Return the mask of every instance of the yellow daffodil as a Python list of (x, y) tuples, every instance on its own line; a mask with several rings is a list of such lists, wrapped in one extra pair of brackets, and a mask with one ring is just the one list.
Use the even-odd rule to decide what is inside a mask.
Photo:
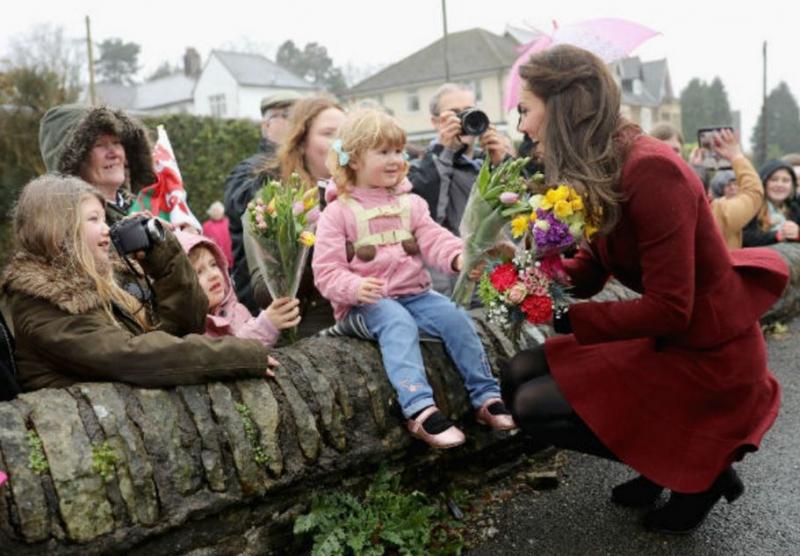
[(573, 214), (572, 204), (566, 200), (560, 200), (555, 203), (554, 208), (554, 212), (557, 218), (562, 219), (562, 220), (569, 216)]
[(538, 215), (536, 210), (535, 210), (533, 211), (532, 211), (529, 218), (530, 222), (536, 222)]
[(582, 198), (579, 196), (576, 197), (571, 199), (571, 203), (573, 211), (579, 211), (583, 210), (584, 206)]
[(315, 235), (308, 231), (304, 231), (300, 233), (299, 239), (300, 243), (308, 247), (314, 246), (315, 240)]
[(584, 230), (584, 234), (586, 238), (587, 239), (591, 239), (593, 235), (597, 233), (598, 229), (597, 227), (587, 222), (585, 225)]
[(267, 206), (266, 211), (269, 214), (274, 216), (276, 207), (275, 206), (275, 198), (273, 198), (269, 203)]
[(511, 226), (512, 236), (515, 238), (521, 237), (527, 229), (529, 224), (529, 219), (526, 215), (522, 215), (514, 218), (511, 222)]

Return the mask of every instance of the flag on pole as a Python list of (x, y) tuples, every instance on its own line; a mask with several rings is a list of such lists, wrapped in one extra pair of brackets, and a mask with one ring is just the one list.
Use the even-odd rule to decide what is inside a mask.
[(156, 216), (177, 226), (188, 224), (202, 233), (202, 225), (189, 209), (186, 199), (186, 194), (178, 165), (166, 131), (163, 126), (157, 126), (158, 138), (153, 152), (154, 170), (157, 177), (156, 182), (143, 188), (139, 193), (130, 208), (130, 212), (147, 211)]

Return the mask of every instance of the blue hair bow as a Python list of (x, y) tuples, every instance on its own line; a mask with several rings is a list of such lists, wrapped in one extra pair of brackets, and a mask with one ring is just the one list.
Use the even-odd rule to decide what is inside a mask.
[(338, 161), (339, 165), (343, 167), (347, 165), (350, 158), (349, 154), (342, 149), (342, 139), (336, 139), (332, 145), (333, 150), (338, 154)]

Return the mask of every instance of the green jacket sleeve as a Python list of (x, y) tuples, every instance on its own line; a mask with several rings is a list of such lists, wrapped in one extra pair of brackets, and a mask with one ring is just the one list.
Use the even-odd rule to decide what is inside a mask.
[(216, 380), (265, 376), (269, 351), (258, 341), (232, 337), (210, 338), (198, 335), (189, 335), (179, 338), (159, 330), (137, 335), (126, 329), (111, 322), (101, 309), (79, 315), (70, 314), (43, 300), (21, 295), (14, 300), (17, 304), (13, 309), (21, 360), (39, 359), (35, 363), (52, 368), (79, 381), (119, 381), (146, 387), (157, 387), (203, 383)]
[(167, 230), (165, 241), (155, 246), (140, 263), (148, 276), (152, 279), (156, 303), (156, 316), (159, 329), (172, 335), (181, 336), (192, 333), (203, 334), (205, 330), (208, 307), (208, 300), (200, 285), (195, 271), (177, 239), (172, 232)]

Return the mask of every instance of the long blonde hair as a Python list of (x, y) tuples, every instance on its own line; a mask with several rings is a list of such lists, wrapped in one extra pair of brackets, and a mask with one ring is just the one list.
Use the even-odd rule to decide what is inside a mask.
[(279, 148), (276, 156), (255, 169), (256, 174), (268, 174), (272, 177), (287, 181), (293, 173), (297, 173), (303, 182), (313, 185), (315, 181), (309, 173), (305, 161), (305, 142), (314, 120), (324, 111), (330, 108), (334, 108), (344, 112), (342, 106), (333, 98), (325, 96), (319, 96), (299, 100), (292, 106), (289, 118), (288, 131), (283, 142)]
[(82, 227), (81, 206), (84, 201), (95, 197), (105, 208), (105, 200), (99, 190), (77, 177), (48, 174), (32, 180), (23, 189), (15, 208), (14, 229), (17, 249), (57, 267), (65, 268), (68, 272), (87, 277), (95, 286), (105, 312), (113, 324), (119, 325), (113, 313), (112, 304), (116, 304), (130, 313), (146, 331), (151, 328), (139, 302), (117, 285), (114, 279), (111, 264), (102, 269), (96, 264), (95, 259), (83, 236)]
[(525, 88), (544, 101), (546, 108), (545, 127), (543, 141), (545, 146), (544, 163), (547, 183), (568, 182), (584, 195), (584, 200), (602, 234), (611, 231), (621, 216), (621, 194), (619, 183), (625, 158), (634, 138), (641, 133), (638, 127), (620, 117), (621, 92), (605, 63), (592, 53), (570, 45), (559, 45), (534, 55), (518, 69)]
[[(381, 110), (369, 108), (363, 108), (349, 113), (342, 125), (337, 136), (341, 143), (340, 150), (350, 161), (359, 159), (369, 150), (386, 146), (393, 148), (405, 149), (406, 134), (395, 118)], [(337, 187), (338, 194), (346, 194), (347, 188), (356, 185), (356, 171), (348, 164), (340, 164), (340, 152), (332, 148), (329, 153), (326, 164)], [(406, 175), (410, 165), (405, 161), (402, 176)]]

